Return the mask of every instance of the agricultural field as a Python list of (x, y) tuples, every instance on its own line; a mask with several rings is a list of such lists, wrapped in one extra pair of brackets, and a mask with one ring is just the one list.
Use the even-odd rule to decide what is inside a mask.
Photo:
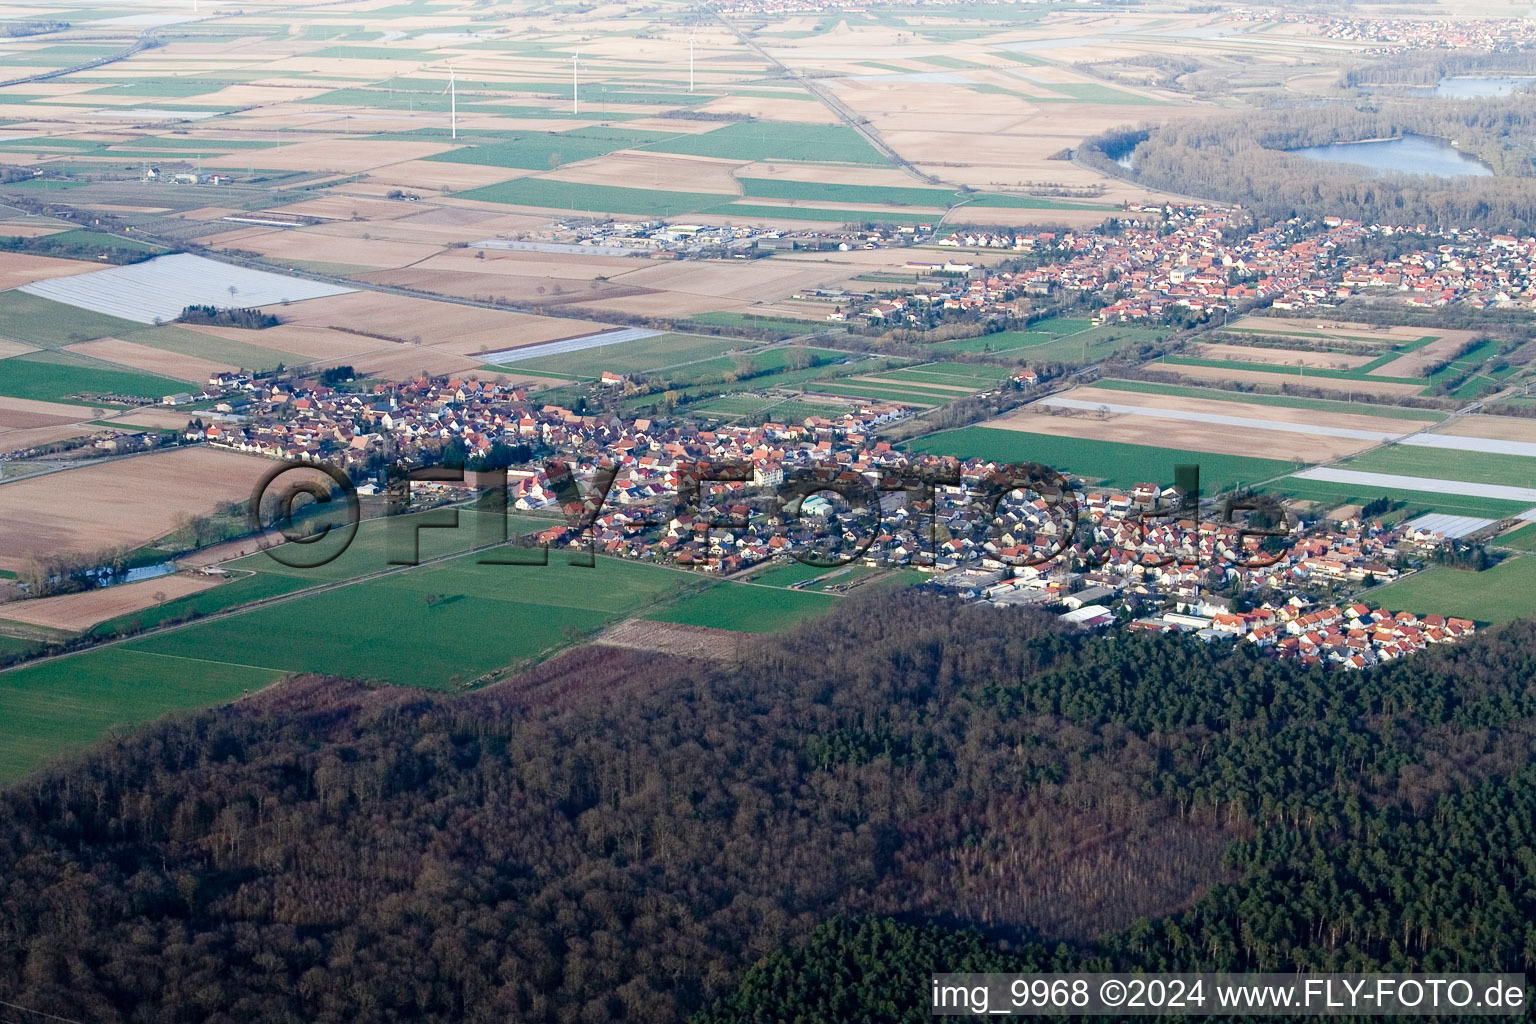
[(248, 501), (255, 484), (272, 463), (259, 458), (206, 448), (190, 448), (147, 454), (19, 480), (0, 487), (0, 568), (18, 571), (38, 556), (92, 553), (109, 549), (138, 547), (171, 532), (180, 516), (206, 514), (222, 503)]
[(1216, 494), (1240, 485), (1247, 486), (1286, 473), (1291, 463), (1276, 460), (1218, 454), (1173, 448), (1038, 434), (976, 425), (929, 435), (908, 442), (906, 447), (915, 453), (953, 456), (1003, 462), (1037, 462), (1091, 482), (1127, 489), (1139, 482), (1172, 483), (1175, 464), (1198, 464), (1204, 493)]
[(731, 312), (713, 312), (697, 314), (689, 318), (690, 322), (705, 326), (749, 328), (776, 331), (788, 336), (792, 336), (812, 332), (839, 329), (839, 325), (816, 321)]
[[(590, 569), (571, 566), (569, 554), (552, 552), (549, 565), (517, 568), (477, 564), (476, 556), (450, 557), (478, 540), (476, 512), (461, 510), (461, 530), (421, 529), (419, 558), (448, 560), (378, 576), (402, 550), (396, 522), (368, 521), (347, 553), (319, 570), (287, 568), (258, 553), (228, 564), (251, 575), (96, 625), (101, 635), (283, 597), (287, 600), (0, 675), (0, 702), (6, 707), (9, 727), (0, 743), (0, 779), (13, 778), (60, 750), (87, 744), (112, 726), (145, 721), (170, 711), (234, 699), (292, 672), (314, 672), (445, 689), (538, 658), (625, 616), (646, 612), (656, 620), (701, 624), (750, 632), (770, 632), (829, 609), (835, 596), (702, 580), (685, 572), (605, 557)], [(513, 532), (547, 525), (547, 521), (514, 517)], [(310, 595), (300, 592), (327, 583), (340, 586)], [(464, 645), (445, 641), (451, 637), (475, 638)]]
[(148, 722), (173, 711), (200, 708), (233, 700), (275, 682), (283, 674), (275, 670), (189, 658), (163, 657), (116, 647), (0, 673), (0, 703), (5, 709), (7, 728), (0, 740), (0, 782), (9, 782), (66, 751), (86, 746), (107, 734), (114, 727)]
[(1335, 481), (1309, 479), (1298, 476), (1290, 476), (1264, 485), (1263, 491), (1310, 502), (1322, 509), (1329, 509), (1344, 505), (1363, 504), (1383, 496), (1398, 504), (1403, 512), (1416, 515), (1430, 512), (1495, 519), (1515, 516), (1535, 506), (1536, 501), (1503, 499), (1454, 493), (1441, 493), (1382, 482)]
[(752, 348), (753, 344), (739, 339), (668, 333), (616, 344), (592, 347), (573, 352), (499, 364), (509, 370), (522, 370), (581, 379), (592, 379), (607, 371), (619, 373), (641, 373), (710, 359), (726, 352)]
[(1343, 323), (1317, 324), (1273, 318), (1247, 317), (1143, 368), (1149, 371), (1257, 383), (1279, 383), (1288, 376), (1309, 386), (1379, 396), (1394, 394), (1434, 395), (1445, 381), (1459, 380), (1449, 397), (1467, 400), (1498, 387), (1519, 368), (1508, 364), (1495, 369), (1499, 345), (1491, 341), (1474, 344), (1478, 336), (1474, 331), (1403, 326), (1385, 327)]
[(100, 314), (144, 324), (156, 324), (175, 320), (188, 305), (211, 305), (223, 308), (254, 307), (348, 293), (348, 288), (241, 267), (188, 254), (173, 254), (139, 263), (99, 270), (92, 273), (35, 282), (19, 289), (24, 293)]
[(1472, 619), (1480, 625), (1494, 624), (1536, 614), (1536, 558), (1515, 556), (1481, 572), (1434, 567), (1370, 592), (1367, 599), (1373, 606)]
[(1301, 463), (1322, 462), (1353, 454), (1421, 428), (1414, 422), (1271, 405), (1253, 405), (1211, 397), (1195, 397), (1083, 387), (1050, 396), (989, 421), (991, 427), (1031, 433), (1137, 444), (1149, 438), (1178, 449)]
[(1536, 457), (1462, 450), (1452, 454), (1444, 450), (1393, 444), (1338, 463), (1338, 468), (1356, 471), (1392, 474), (1433, 479), (1439, 481), (1460, 481), (1470, 483), (1536, 488)]
[(1097, 390), (1165, 395), (1319, 411), (1420, 421), (1426, 425), (1444, 420), (1445, 414), (1437, 411), (1362, 402), (1351, 402), (1215, 388), (1182, 386), (1143, 381), (1108, 379), (1095, 382), (1088, 387)]
[(998, 386), (1011, 375), (1007, 369), (977, 364), (935, 362), (894, 369), (887, 369), (842, 377), (813, 385), (817, 394), (904, 404), (920, 407), (933, 407)]
[(1091, 321), (1071, 318), (1054, 318), (1030, 325), (1028, 330), (998, 332), (973, 338), (942, 342), (933, 346), (936, 351), (970, 353), (1001, 356), (1021, 361), (1084, 364), (1102, 361), (1141, 343), (1161, 340), (1170, 332), (1165, 328), (1112, 324), (1094, 326)]
[(142, 324), (117, 317), (109, 316), (16, 290), (0, 292), (0, 336), (25, 339), (41, 345), (60, 346), (112, 336), (121, 337), (125, 333), (143, 329)]
[(650, 620), (731, 630), (750, 633), (768, 633), (787, 628), (798, 622), (830, 611), (839, 598), (829, 594), (724, 581), (644, 617)]
[(0, 395), (16, 398), (50, 402), (87, 401), (97, 405), (116, 404), (98, 396), (121, 395), (156, 399), (184, 389), (184, 380), (163, 376), (154, 376), (115, 369), (98, 360), (68, 353), (40, 352), (0, 359)]
[[(172, 657), (217, 658), (228, 663), (260, 666), (282, 672), (315, 672), (421, 686), (448, 687), (542, 655), (614, 619), (651, 606), (685, 585), (686, 575), (649, 565), (605, 559), (593, 569), (572, 568), (553, 555), (549, 567), (516, 569), (478, 564), (470, 557), (355, 584), (131, 643), (131, 649)], [(593, 584), (579, 586), (570, 573), (589, 572)], [(509, 573), (519, 574), (510, 586)]]

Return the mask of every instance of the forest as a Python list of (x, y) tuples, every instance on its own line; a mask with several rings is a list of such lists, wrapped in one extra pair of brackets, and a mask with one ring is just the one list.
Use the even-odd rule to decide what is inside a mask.
[(1069, 633), (1048, 616), (909, 592), (857, 598), (791, 633), (741, 642), (712, 662), (596, 646), (580, 647), (508, 683), (459, 698), (309, 676), (240, 702), (121, 735), (0, 792), (0, 1000), (80, 1021), (726, 1021), (924, 1021), (925, 973), (983, 966), (1529, 970), (1536, 958), (1536, 625), (1523, 621), (1368, 672), (1327, 671), (1189, 638)]
[(182, 323), (201, 325), (224, 326), (248, 329), (263, 329), (281, 324), (280, 317), (259, 309), (247, 308), (222, 308), (211, 305), (188, 305), (177, 320)]
[[(1528, 233), (1536, 223), (1536, 165), (1531, 161), (1536, 133), (1536, 97), (1520, 95), (1479, 101), (1388, 101), (1272, 109), (1148, 128), (1115, 130), (1084, 143), (1079, 152), (1082, 161), (1119, 177), (1129, 173), (1114, 160), (1134, 151), (1132, 177), (1144, 186), (1245, 205), (1262, 220), (1315, 219), (1345, 211), (1362, 221), (1443, 229), (1477, 227), (1496, 232)], [(1479, 158), (1493, 169), (1494, 177), (1454, 178), (1400, 174), (1373, 175), (1369, 168), (1313, 160), (1286, 151), (1309, 146), (1400, 137), (1405, 133), (1456, 140), (1458, 148)]]

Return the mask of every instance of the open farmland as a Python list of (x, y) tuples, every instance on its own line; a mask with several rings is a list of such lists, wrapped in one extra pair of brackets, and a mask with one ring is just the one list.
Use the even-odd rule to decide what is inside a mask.
[(1411, 486), (1394, 485), (1392, 477), (1361, 476), (1344, 479), (1324, 479), (1293, 475), (1274, 481), (1262, 488), (1266, 492), (1311, 502), (1324, 509), (1363, 504), (1385, 496), (1408, 514), (1436, 513), (1494, 519), (1514, 516), (1534, 506), (1536, 502), (1465, 495), (1453, 491), (1440, 492), (1412, 489), (1412, 485), (1433, 485), (1435, 481), (1418, 481), (1411, 478), (1403, 482)]
[[(81, 261), (55, 258), (24, 253), (0, 252), (0, 290), (7, 290), (43, 280), (72, 276), (96, 270), (93, 264)], [(8, 226), (0, 226), (0, 238), (13, 230)]]
[(1473, 414), (1459, 417), (1435, 430), (1436, 435), (1536, 444), (1536, 419), (1482, 414)]
[(1427, 381), (1399, 382), (1383, 380), (1366, 375), (1345, 377), (1324, 377), (1317, 370), (1310, 374), (1272, 367), (1261, 369), (1240, 368), (1238, 364), (1227, 362), (1216, 365), (1206, 365), (1194, 360), (1169, 358), (1144, 364), (1142, 372), (1181, 378), (1229, 382), (1246, 385), (1265, 386), (1278, 390), (1288, 385), (1303, 385), (1346, 394), (1370, 397), (1418, 396), (1426, 389)]
[(1109, 379), (1095, 382), (1088, 387), (1096, 390), (1168, 395), (1261, 405), (1420, 421), (1425, 424), (1438, 422), (1446, 417), (1444, 413), (1398, 406), (1308, 398), (1297, 396), (1194, 386), (1183, 386), (1144, 381)]
[(1021, 361), (1084, 364), (1104, 360), (1140, 343), (1160, 340), (1170, 332), (1165, 328), (1114, 324), (1095, 326), (1088, 320), (1056, 318), (1032, 324), (1027, 330), (997, 332), (976, 337), (938, 343), (933, 346), (937, 351), (977, 353), (1004, 356)]
[(1337, 352), (1296, 349), (1268, 348), (1257, 346), (1203, 342), (1186, 345), (1182, 351), (1186, 354), (1204, 359), (1237, 361), (1342, 370), (1356, 369), (1372, 361), (1371, 356), (1342, 354)]
[(1113, 393), (1103, 389), (1081, 388), (1019, 408), (987, 422), (986, 427), (1043, 435), (1135, 444), (1153, 441), (1183, 450), (1293, 462), (1323, 462), (1393, 439), (1419, 427), (1415, 424), (1338, 413), (1323, 415), (1311, 410), (1272, 406), (1254, 406), (1232, 401), (1137, 392)]
[(1512, 557), (1483, 572), (1473, 572), (1441, 567), (1432, 568), (1371, 592), (1368, 598), (1373, 606), (1468, 618), (1482, 624), (1500, 623), (1536, 613), (1536, 557)]
[(1172, 483), (1175, 464), (1199, 464), (1202, 489), (1210, 495), (1284, 474), (1291, 467), (1288, 462), (1158, 446), (1033, 433), (977, 425), (933, 434), (910, 441), (906, 447), (917, 453), (974, 458), (1000, 462), (1038, 462), (1083, 479), (1127, 489), (1139, 482)]
[[(111, 726), (145, 721), (171, 710), (233, 699), (291, 672), (315, 672), (379, 679), (401, 684), (446, 688), (543, 656), (626, 615), (647, 611), (661, 621), (711, 620), (718, 627), (757, 632), (780, 628), (829, 608), (835, 597), (729, 583), (709, 584), (707, 603), (691, 596), (665, 612), (655, 608), (701, 584), (688, 574), (643, 564), (601, 558), (594, 569), (571, 568), (565, 555), (554, 555), (549, 566), (523, 569), (517, 587), (508, 587), (505, 567), (477, 564), (470, 556), (403, 570), (308, 597), (301, 594), (275, 604), (37, 666), (0, 674), (0, 703), (7, 708), (9, 728), (0, 743), (0, 778), (14, 778), (57, 752), (95, 740)], [(386, 566), (391, 524), (374, 522), (358, 533), (360, 544), (320, 571), (286, 569), (258, 554), (246, 563), (276, 568), (143, 612), (151, 623), (164, 614), (229, 607), (221, 598), (238, 589), (243, 601), (280, 596), (290, 588), (350, 579)], [(475, 531), (423, 531), (423, 559), (453, 550)], [(475, 638), (463, 644), (443, 643), (443, 637)]]
[(0, 360), (0, 395), (49, 402), (65, 401), (80, 396), (94, 404), (110, 404), (103, 396), (134, 396), (158, 400), (164, 396), (184, 389), (183, 379), (127, 372), (112, 368), (100, 361), (72, 353), (40, 352)]
[(946, 363), (925, 363), (908, 367), (873, 371), (866, 374), (845, 376), (806, 385), (817, 394), (904, 404), (920, 407), (932, 407), (998, 386), (1010, 376), (1007, 369), (976, 364)]
[(28, 294), (99, 313), (144, 324), (175, 320), (188, 305), (210, 305), (222, 308), (252, 307), (347, 293), (343, 287), (245, 268), (186, 254), (177, 254), (67, 278), (54, 278), (21, 287)]
[[(1536, 488), (1536, 456), (1483, 452), (1461, 449), (1431, 449), (1403, 444), (1380, 448), (1340, 463), (1338, 468), (1350, 470), (1474, 483)], [(1532, 445), (1528, 451), (1536, 454), (1536, 445)]]
[(106, 315), (15, 290), (0, 292), (0, 334), (12, 338), (23, 338), (41, 345), (60, 346), (112, 336), (120, 337), (129, 332), (142, 329), (142, 324), (118, 317)]
[(201, 385), (213, 374), (223, 371), (234, 371), (240, 364), (214, 360), (114, 338), (110, 338), (69, 346), (65, 351), (89, 358), (129, 367)]
[[(516, 586), (507, 586), (507, 569), (467, 558), (364, 582), (132, 643), (131, 648), (165, 656), (209, 658), (291, 672), (304, 671), (384, 680), (395, 684), (446, 687), (543, 654), (568, 642), (567, 629), (586, 634), (614, 618), (650, 605), (688, 582), (686, 575), (653, 566), (605, 559), (594, 569), (572, 568), (553, 556), (549, 567), (523, 569)], [(570, 573), (589, 572), (593, 585), (577, 586)], [(303, 644), (273, 643), (278, 637), (304, 637)], [(443, 641), (448, 637), (475, 638), (464, 645)], [(442, 601), (429, 603), (428, 595), (442, 595)]]
[(165, 658), (117, 647), (0, 674), (0, 704), (5, 710), (7, 728), (0, 742), (0, 781), (11, 781), (68, 750), (81, 748), (101, 738), (113, 727), (148, 722), (176, 710), (199, 708), (229, 701), (274, 682), (283, 674), (275, 670), (198, 660)]
[(497, 363), (509, 370), (525, 370), (565, 377), (593, 379), (606, 371), (622, 373), (641, 373), (710, 358), (737, 349), (755, 347), (750, 343), (737, 339), (666, 333), (648, 333), (633, 340), (582, 348), (578, 350), (523, 360), (505, 357)]
[(73, 632), (84, 631), (104, 621), (158, 607), (168, 602), (198, 594), (219, 585), (221, 581), (213, 576), (174, 575), (53, 597), (13, 602), (0, 606), (0, 619)]
[[(1307, 462), (1324, 461), (1397, 439), (1422, 427), (1418, 423), (1282, 406), (1255, 406), (1212, 398), (1127, 392), (1116, 394), (1100, 388), (1082, 388), (1052, 396), (993, 422), (1043, 432), (1055, 432), (1039, 424), (1040, 415), (1030, 415), (1030, 410), (1062, 410), (1085, 422), (1075, 429), (1082, 436), (1117, 436), (1130, 429), (1147, 435), (1166, 431), (1173, 444), (1197, 449), (1215, 446), (1212, 450), (1285, 458), (1303, 457)], [(1246, 451), (1233, 446), (1254, 435), (1262, 438), (1259, 449)], [(1184, 432), (1191, 426), (1207, 436), (1187, 437)]]
[(646, 617), (658, 621), (753, 633), (767, 633), (787, 628), (804, 619), (827, 613), (839, 598), (829, 594), (767, 586), (722, 582), (673, 604), (660, 611), (648, 613)]
[(121, 547), (136, 547), (170, 532), (180, 516), (205, 514), (221, 503), (247, 501), (258, 478), (273, 464), (263, 459), (205, 448), (192, 448), (136, 456), (16, 481), (0, 485), (0, 569), (21, 570), (34, 558), (47, 555), (80, 555)]
[[(1282, 483), (1289, 490), (1293, 481), (1322, 486), (1301, 488), (1356, 496), (1399, 491), (1407, 491), (1440, 497), (1427, 499), (1435, 511), (1464, 515), (1484, 515), (1493, 519), (1511, 515), (1536, 505), (1536, 487), (1509, 483), (1483, 483), (1403, 473), (1386, 473), (1340, 466), (1323, 466), (1302, 470)], [(1473, 506), (1498, 510), (1494, 513), (1464, 511)]]

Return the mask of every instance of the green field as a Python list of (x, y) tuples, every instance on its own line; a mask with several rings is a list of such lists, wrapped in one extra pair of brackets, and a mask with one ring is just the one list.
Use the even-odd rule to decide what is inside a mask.
[(1363, 485), (1316, 481), (1288, 477), (1261, 488), (1266, 492), (1317, 502), (1326, 509), (1344, 504), (1362, 504), (1383, 496), (1402, 504), (1404, 511), (1413, 514), (1431, 512), (1496, 519), (1512, 516), (1530, 507), (1530, 503), (1488, 498), (1433, 493), (1393, 488), (1368, 487)]
[(1415, 409), (1361, 402), (1350, 402), (1256, 393), (1128, 380), (1110, 379), (1093, 382), (1091, 387), (1105, 390), (1165, 395), (1313, 410), (1437, 422), (1445, 419), (1445, 414), (1431, 410)]
[[(0, 714), (8, 726), (0, 738), (0, 778), (11, 779), (65, 748), (90, 743), (115, 725), (141, 723), (173, 710), (222, 702), (293, 672), (314, 672), (441, 688), (543, 654), (619, 616), (654, 606), (693, 581), (687, 575), (650, 565), (604, 559), (593, 569), (572, 568), (556, 553), (546, 568), (479, 565), (467, 558), (360, 583), (50, 662), (0, 674)], [(427, 595), (442, 595), (429, 605)]]
[[(780, 346), (752, 351), (743, 351), (676, 366), (658, 373), (673, 384), (685, 386), (693, 382), (739, 373), (746, 361), (750, 359), (750, 373), (758, 376), (747, 377), (738, 385), (762, 389), (792, 385), (804, 380), (843, 373), (828, 366), (850, 358), (849, 353), (805, 347)], [(808, 367), (797, 369), (788, 369), (797, 353), (806, 353), (813, 361)]]
[(745, 161), (781, 160), (882, 165), (889, 162), (856, 131), (848, 127), (795, 123), (758, 121), (733, 123), (706, 133), (682, 136), (648, 147), (654, 151), (696, 156), (730, 158)]
[(990, 365), (946, 362), (933, 362), (881, 373), (882, 378), (908, 381), (918, 384), (938, 384), (950, 387), (966, 387), (978, 390), (989, 388), (1007, 380), (1011, 375), (1010, 369)]
[(1536, 552), (1536, 523), (1531, 523), (1504, 534), (1491, 543), (1502, 546), (1529, 552)]
[[(1153, 366), (1198, 366), (1250, 372), (1290, 375), (1305, 379), (1348, 380), (1366, 380), (1428, 386), (1429, 380), (1422, 378), (1392, 377), (1369, 373), (1370, 368), (1385, 361), (1379, 360), (1348, 370), (1339, 370), (1271, 363), (1175, 356), (1167, 356)], [(1394, 359), (1398, 356), (1395, 352), (1389, 358)]]
[(728, 205), (736, 197), (730, 194), (686, 192), (577, 183), (544, 178), (525, 177), (458, 192), (459, 197), (515, 205), (564, 210), (578, 213), (599, 212), (664, 217), (707, 210)]
[(787, 200), (810, 200), (822, 203), (849, 203), (936, 208), (943, 211), (958, 201), (958, 194), (945, 189), (917, 187), (894, 187), (799, 181), (780, 179), (738, 178), (747, 197)]
[(1481, 573), (1437, 566), (1371, 592), (1367, 598), (1370, 604), (1392, 611), (1409, 611), (1418, 614), (1434, 614), (1471, 619), (1481, 624), (1499, 623), (1536, 614), (1536, 558), (1515, 556)]
[(168, 621), (185, 617), (201, 617), (263, 599), (299, 591), (323, 581), (307, 580), (297, 575), (283, 575), (259, 572), (252, 575), (233, 580), (210, 589), (99, 623), (90, 632), (99, 636), (107, 636), (129, 628), (148, 629)]
[[(772, 565), (754, 574), (749, 581), (755, 584), (778, 587), (791, 587), (797, 584), (804, 584), (799, 589), (808, 592), (824, 592), (833, 587), (841, 587), (868, 576), (887, 571), (859, 564), (830, 568), (819, 568), (792, 561)], [(901, 581), (905, 582), (905, 577), (899, 573), (893, 574)]]
[(817, 403), (766, 395), (728, 395), (720, 396), (686, 407), (687, 415), (705, 415), (728, 419), (764, 414), (774, 422), (800, 422), (809, 417), (839, 418), (849, 411), (848, 407), (830, 403)]
[(504, 370), (527, 369), (569, 377), (595, 378), (605, 371), (624, 373), (644, 373), (663, 367), (711, 359), (729, 351), (753, 347), (753, 343), (737, 339), (670, 333), (652, 337), (505, 364)]
[(1113, 324), (1095, 326), (1088, 320), (1072, 318), (1055, 318), (1032, 324), (1024, 331), (1006, 331), (940, 343), (933, 346), (936, 351), (1006, 354), (1039, 362), (1087, 363), (1099, 361), (1141, 342), (1160, 340), (1170, 332), (1166, 328)]
[(485, 165), (536, 170), (547, 170), (569, 163), (601, 156), (620, 149), (642, 147), (672, 137), (664, 133), (625, 129), (595, 128), (556, 132), (522, 132), (503, 136), (501, 140), (485, 142), (438, 154), (427, 158), (434, 161)]
[[(105, 631), (138, 619), (150, 624), (193, 609), (205, 614), (324, 583), (342, 581), (339, 587), (61, 659), (0, 674), (0, 713), (7, 725), (0, 737), (0, 780), (15, 778), (63, 750), (90, 744), (115, 726), (143, 723), (168, 712), (227, 701), (293, 672), (311, 672), (439, 689), (545, 656), (623, 616), (647, 612), (657, 621), (685, 622), (756, 632), (779, 629), (831, 608), (831, 596), (706, 581), (695, 575), (644, 563), (603, 558), (592, 568), (575, 567), (568, 553), (552, 552), (547, 566), (480, 565), (472, 555), (355, 582), (344, 582), (385, 567), (400, 537), (386, 522), (366, 522), (351, 550), (321, 570), (283, 568), (263, 554), (240, 560), (256, 574), (99, 628)], [(421, 531), (421, 558), (462, 551), (477, 541), (475, 512), (464, 512), (462, 529)], [(511, 526), (515, 533), (548, 523), (520, 516)]]
[(79, 748), (100, 738), (113, 727), (139, 724), (176, 710), (202, 707), (231, 700), (273, 682), (280, 674), (273, 670), (194, 658), (171, 658), (114, 647), (0, 674), (0, 704), (7, 727), (0, 736), (0, 781), (10, 781), (68, 749)]
[(263, 332), (255, 330), (249, 332), (250, 341), (228, 339), (187, 328), (167, 325), (147, 328), (141, 326), (136, 330), (114, 336), (136, 343), (184, 355), (221, 362), (250, 371), (272, 369), (279, 363), (290, 365), (307, 363), (311, 357), (264, 347), (259, 344)]
[(22, 655), (29, 656), (38, 651), (42, 646), (38, 641), (0, 634), (0, 656)]
[(1386, 473), (1473, 483), (1531, 487), (1536, 486), (1536, 458), (1520, 456), (1435, 449), (1389, 444), (1337, 464), (1342, 468), (1359, 471)]
[[(477, 564), (471, 557), (356, 584), (134, 642), (132, 649), (157, 654), (217, 660), (290, 672), (311, 672), (374, 679), (404, 685), (443, 687), (539, 656), (616, 618), (649, 607), (688, 582), (684, 575), (646, 564), (605, 559), (592, 569), (573, 568), (554, 554), (548, 567), (511, 567)], [(443, 600), (429, 605), (428, 595), (442, 595)]]
[(1126, 489), (1139, 482), (1173, 483), (1175, 464), (1199, 464), (1202, 491), (1209, 495), (1277, 476), (1292, 468), (1289, 462), (1110, 442), (974, 426), (929, 435), (909, 442), (905, 447), (914, 452), (1011, 463), (1038, 462), (1070, 474)]
[(840, 396), (876, 402), (908, 404), (925, 408), (937, 406), (965, 395), (956, 392), (940, 393), (929, 393), (918, 387), (887, 386), (840, 379), (812, 386), (808, 389), (815, 394)]
[(645, 616), (648, 620), (709, 627), (753, 633), (768, 633), (789, 627), (805, 619), (823, 614), (831, 610), (839, 598), (832, 595), (737, 583), (722, 582), (706, 590), (678, 601), (662, 610)]
[(62, 353), (40, 352), (0, 359), (0, 396), (47, 401), (71, 401), (70, 396), (77, 394), (99, 395), (120, 394), (157, 399), (183, 389), (184, 382), (170, 378), (104, 368), (97, 362)]
[(759, 205), (746, 202), (736, 202), (695, 211), (731, 218), (735, 221), (794, 220), (846, 224), (879, 223), (905, 225), (933, 224), (938, 218), (938, 214), (892, 212), (888, 210), (859, 210), (790, 206)]
[(125, 331), (138, 331), (144, 328), (143, 324), (97, 313), (14, 290), (0, 292), (0, 336), (49, 345), (63, 346), (110, 336), (121, 337)]
[(711, 326), (740, 327), (776, 331), (789, 335), (796, 335), (825, 330), (847, 330), (839, 323), (795, 319), (728, 312), (714, 312), (693, 315), (687, 319), (694, 323)]

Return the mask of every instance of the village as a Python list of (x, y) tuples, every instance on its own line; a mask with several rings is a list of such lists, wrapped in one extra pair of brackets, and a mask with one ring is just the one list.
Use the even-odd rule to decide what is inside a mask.
[(1536, 239), (1468, 230), (1437, 235), (1438, 244), (1409, 248), (1397, 257), (1358, 258), (1351, 250), (1368, 241), (1431, 235), (1423, 224), (1412, 231), (1330, 217), (1314, 227), (1294, 220), (1232, 238), (1236, 212), (1197, 206), (1165, 208), (1166, 223), (1149, 227), (1122, 220), (1113, 232), (1002, 232), (958, 231), (939, 240), (938, 246), (1001, 249), (1030, 254), (1039, 263), (1031, 268), (993, 274), (967, 267), (967, 276), (981, 277), (917, 296), (879, 298), (867, 318), (882, 320), (913, 303), (992, 312), (1005, 310), (999, 300), (1006, 294), (1098, 293), (1118, 296), (1096, 312), (1100, 322), (1157, 320), (1179, 307), (1198, 314), (1235, 311), (1263, 303), (1282, 310), (1334, 305), (1365, 293), (1398, 297), (1407, 307), (1530, 308), (1536, 299), (1530, 270)]
[[(1288, 516), (1282, 543), (1264, 547), (1264, 530), (1208, 501), (1193, 505), (1178, 488), (1145, 482), (1125, 492), (1083, 486), (1053, 501), (1018, 489), (991, 514), (1005, 467), (991, 461), (914, 457), (875, 437), (878, 428), (906, 413), (900, 407), (872, 405), (844, 416), (703, 429), (693, 424), (577, 414), (518, 388), (483, 380), (425, 378), (355, 391), (309, 382), (275, 386), (231, 381), (251, 398), (241, 413), (213, 413), (184, 440), (287, 460), (331, 463), (348, 471), (366, 496), (388, 488), (387, 467), (431, 465), (455, 451), (469, 470), (463, 487), (438, 482), (414, 485), (417, 501), (462, 501), (473, 488), (505, 484), (508, 513), (534, 517), (524, 543), (587, 550), (617, 558), (665, 563), (727, 577), (794, 556), (812, 562), (828, 538), (839, 552), (830, 562), (921, 572), (924, 585), (995, 605), (1040, 605), (1087, 629), (1124, 622), (1134, 629), (1193, 632), (1208, 640), (1243, 639), (1277, 656), (1362, 667), (1473, 632), (1470, 620), (1388, 613), (1349, 599), (1354, 592), (1410, 574), (1449, 538), (1415, 520), (1389, 526), (1351, 510), (1338, 519)], [(843, 481), (842, 492), (877, 494), (867, 508), (798, 486), (803, 503), (779, 500), (787, 481)], [(697, 465), (740, 468), (737, 482), (707, 484), (697, 502), (685, 502), (687, 474)], [(578, 466), (579, 501), (550, 476), (553, 461)]]

